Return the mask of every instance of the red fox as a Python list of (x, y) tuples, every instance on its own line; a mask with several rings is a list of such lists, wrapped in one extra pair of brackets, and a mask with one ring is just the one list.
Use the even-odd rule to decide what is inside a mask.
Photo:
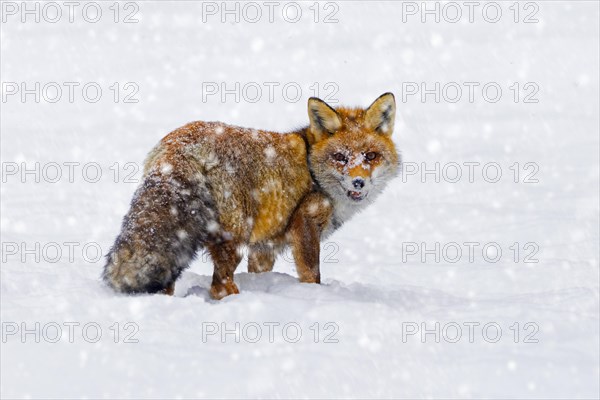
[(143, 181), (135, 193), (130, 208), (123, 221), (121, 231), (109, 253), (103, 275), (105, 282), (116, 291), (127, 293), (173, 293), (175, 282), (201, 248), (208, 251), (214, 264), (210, 294), (215, 300), (239, 292), (234, 280), (234, 272), (242, 257), (242, 248), (248, 246), (248, 272), (271, 271), (277, 254), (290, 245), (300, 282), (320, 283), (319, 253), (320, 241), (373, 201), (399, 169), (399, 155), (392, 140), (396, 109), (393, 93), (384, 93), (366, 109), (339, 107), (333, 108), (318, 98), (308, 99), (309, 126), (286, 134), (236, 127), (217, 122), (192, 122), (168, 134), (150, 153), (145, 162)]

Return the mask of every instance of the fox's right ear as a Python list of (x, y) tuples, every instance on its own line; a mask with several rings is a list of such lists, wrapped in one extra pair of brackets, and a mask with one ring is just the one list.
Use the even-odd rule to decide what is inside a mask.
[(365, 122), (368, 127), (383, 135), (391, 135), (393, 131), (396, 109), (395, 99), (393, 94), (388, 92), (377, 98), (368, 108), (365, 115)]
[(339, 129), (340, 129), (342, 124), (341, 119), (335, 110), (323, 101), (315, 97), (311, 97), (308, 101), (308, 112), (310, 123), (310, 130), (312, 133), (312, 143), (317, 142), (334, 133)]

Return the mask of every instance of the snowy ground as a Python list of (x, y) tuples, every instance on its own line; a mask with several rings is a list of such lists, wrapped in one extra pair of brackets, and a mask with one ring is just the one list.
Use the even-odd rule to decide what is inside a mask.
[[(40, 23), (30, 14), (23, 23), (21, 3), (2, 2), (1, 81), (1, 320), (2, 320), (0, 395), (4, 398), (599, 398), (599, 3), (582, 1), (479, 3), (469, 23), (469, 7), (463, 3), (439, 4), (441, 19), (436, 23), (434, 14), (421, 21), (421, 2), (352, 1), (321, 3), (279, 3), (269, 23), (269, 4), (256, 3), (263, 17), (255, 23), (256, 9), (239, 4), (239, 22), (227, 13), (221, 23), (222, 2), (96, 2), (103, 12), (99, 22), (85, 20), (82, 2), (69, 23), (69, 9), (65, 3), (57, 2), (63, 18), (55, 24), (56, 8), (40, 6)], [(404, 156), (405, 170), (374, 206), (344, 226), (323, 245), (321, 286), (297, 283), (293, 263), (280, 258), (273, 273), (250, 275), (241, 264), (235, 279), (243, 293), (215, 302), (208, 297), (211, 264), (201, 256), (177, 283), (175, 296), (117, 296), (104, 287), (99, 280), (103, 262), (96, 252), (106, 253), (119, 228), (140, 173), (136, 166), (164, 134), (191, 120), (221, 120), (232, 124), (285, 131), (307, 124), (306, 99), (313, 95), (351, 105), (367, 105), (386, 90), (396, 93), (398, 112), (395, 139)], [(21, 99), (23, 81), (27, 90), (40, 83), (40, 103), (32, 92)], [(421, 100), (421, 84), (434, 92), (439, 81), (439, 102), (430, 94)], [(221, 100), (221, 84), (234, 91), (239, 81), (239, 100), (231, 93)], [(96, 84), (103, 90), (99, 101), (91, 102)], [(490, 21), (501, 3), (502, 15), (496, 24)], [(437, 183), (435, 173), (421, 175), (425, 168), (432, 170), (440, 163)], [(79, 83), (69, 101), (68, 81)], [(295, 4), (301, 4), (301, 20), (295, 22)], [(94, 5), (88, 6), (85, 17), (95, 19)], [(463, 175), (453, 184), (458, 166)], [(455, 4), (463, 14), (458, 23)], [(463, 96), (455, 103), (457, 86)], [(87, 100), (81, 88), (88, 82)]]

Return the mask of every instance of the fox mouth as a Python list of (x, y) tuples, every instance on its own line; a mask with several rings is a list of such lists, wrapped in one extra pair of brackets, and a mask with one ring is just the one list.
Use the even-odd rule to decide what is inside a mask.
[(347, 190), (347, 196), (352, 200), (356, 202), (359, 202), (366, 198), (367, 193), (363, 193), (349, 190), (348, 192)]

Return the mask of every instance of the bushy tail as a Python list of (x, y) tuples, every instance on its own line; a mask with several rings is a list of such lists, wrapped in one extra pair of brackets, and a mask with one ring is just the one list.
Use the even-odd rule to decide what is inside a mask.
[(133, 197), (130, 209), (123, 221), (121, 231), (108, 255), (103, 274), (104, 281), (117, 292), (134, 293), (155, 293), (170, 287), (193, 259), (198, 249), (215, 235), (207, 228), (218, 226), (214, 203), (202, 176), (198, 175), (192, 179), (177, 175), (173, 169), (167, 173), (159, 170), (149, 172)]

